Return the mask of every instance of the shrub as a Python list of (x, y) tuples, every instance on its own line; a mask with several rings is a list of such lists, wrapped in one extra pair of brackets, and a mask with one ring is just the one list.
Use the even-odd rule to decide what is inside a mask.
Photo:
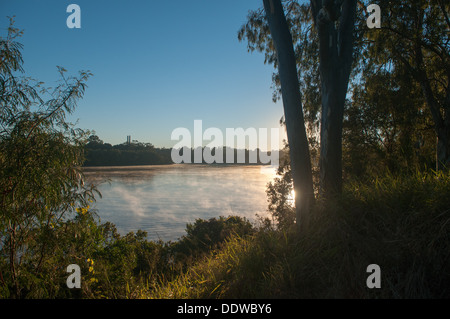
[(200, 255), (220, 247), (227, 239), (233, 236), (246, 236), (251, 234), (254, 230), (252, 224), (245, 218), (237, 216), (230, 216), (226, 218), (222, 216), (218, 218), (212, 218), (208, 220), (198, 219), (192, 224), (188, 224), (186, 228), (186, 235), (181, 238), (178, 242), (174, 244), (173, 250), (176, 255), (178, 260), (195, 259)]
[[(67, 260), (75, 257), (70, 250), (61, 250), (61, 255), (55, 256), (55, 252), (59, 252), (60, 243), (70, 240), (71, 228), (78, 227), (74, 232), (82, 232), (83, 227), (89, 227), (88, 217), (92, 213), (89, 209), (89, 205), (94, 199), (95, 187), (84, 184), (84, 180), (80, 167), (84, 160), (83, 151), (86, 133), (74, 127), (65, 121), (66, 113), (72, 112), (78, 99), (82, 98), (90, 72), (80, 72), (80, 78), (67, 77), (63, 68), (58, 68), (61, 78), (60, 83), (52, 90), (44, 88), (42, 82), (34, 83), (28, 77), (16, 77), (17, 73), (23, 73), (21, 52), (22, 46), (14, 40), (22, 33), (14, 27), (12, 19), (7, 38), (0, 38), (0, 182), (1, 195), (0, 236), (2, 243), (0, 251), (0, 271), (3, 286), (2, 295), (13, 297), (27, 297), (53, 296), (57, 293), (58, 279), (61, 269), (56, 265), (63, 265)], [(65, 260), (64, 263), (54, 263), (56, 259)]]

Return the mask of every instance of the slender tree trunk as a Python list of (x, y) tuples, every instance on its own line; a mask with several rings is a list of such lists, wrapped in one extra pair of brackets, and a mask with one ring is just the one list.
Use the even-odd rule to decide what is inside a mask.
[(448, 170), (450, 167), (450, 127), (446, 126), (448, 127), (443, 127), (440, 129), (440, 133), (438, 133), (437, 142), (436, 165), (436, 170)]
[(437, 143), (436, 170), (450, 170), (450, 70), (448, 70), (447, 75), (447, 84), (445, 97), (441, 103), (443, 112), (441, 112), (442, 116), (442, 120), (441, 125), (437, 130)]
[(353, 35), (356, 12), (356, 0), (311, 0), (311, 7), (315, 25), (318, 30), (319, 40), (320, 73), (322, 86), (322, 105), (320, 159), (320, 171), (321, 193), (325, 197), (341, 193), (342, 189), (342, 130), (344, 109), (350, 73), (353, 60)]
[(10, 234), (9, 242), (10, 254), (9, 258), (11, 275), (12, 282), (14, 286), (14, 289), (13, 294), (14, 298), (20, 298), (20, 289), (18, 283), (16, 269), (15, 267), (16, 263), (16, 226), (14, 222), (13, 225), (9, 224), (9, 236)]
[(447, 83), (445, 90), (445, 96), (439, 100), (434, 92), (428, 75), (427, 75), (420, 37), (420, 33), (422, 30), (422, 14), (419, 14), (419, 23), (420, 27), (418, 27), (419, 33), (416, 38), (414, 46), (414, 69), (409, 65), (407, 61), (405, 62), (412, 72), (413, 76), (421, 86), (424, 98), (432, 116), (437, 139), (436, 152), (436, 171), (450, 169), (450, 68), (447, 67), (446, 77)]
[(437, 137), (436, 152), (436, 170), (445, 170), (450, 168), (450, 76), (446, 94), (447, 98), (439, 104), (432, 90), (430, 82), (423, 67), (423, 61), (420, 53), (418, 58), (417, 69), (415, 73), (415, 77), (420, 84), (421, 85), (424, 97), (433, 119), (435, 132)]
[(309, 224), (311, 207), (314, 199), (310, 154), (304, 121), (299, 82), (297, 73), (296, 60), (291, 33), (287, 24), (283, 8), (280, 0), (263, 0), (264, 7), (268, 21), (271, 35), (276, 49), (282, 96), (291, 163), (291, 171), (295, 193), (296, 220), (299, 231), (306, 230)]

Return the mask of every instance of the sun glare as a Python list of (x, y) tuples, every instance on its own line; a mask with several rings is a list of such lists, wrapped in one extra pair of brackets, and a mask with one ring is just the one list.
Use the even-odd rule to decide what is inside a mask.
[(288, 201), (291, 206), (294, 206), (295, 204), (295, 192), (293, 188), (288, 196)]

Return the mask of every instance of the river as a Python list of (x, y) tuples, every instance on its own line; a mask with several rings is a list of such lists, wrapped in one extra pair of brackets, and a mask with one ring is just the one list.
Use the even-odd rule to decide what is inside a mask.
[(96, 210), (102, 222), (110, 221), (115, 224), (118, 230), (122, 235), (140, 229), (147, 231), (149, 239), (154, 240), (160, 239), (165, 241), (179, 239), (185, 232), (186, 224), (194, 222), (197, 218), (208, 219), (214, 217), (234, 215), (245, 217), (254, 223), (257, 219), (256, 215), (267, 216), (267, 205), (266, 186), (275, 176), (275, 168), (270, 166), (250, 165), (209, 165), (177, 164), (175, 165), (113, 167), (94, 167), (84, 168), (85, 175), (88, 182), (100, 183), (98, 188), (102, 195), (93, 206)]

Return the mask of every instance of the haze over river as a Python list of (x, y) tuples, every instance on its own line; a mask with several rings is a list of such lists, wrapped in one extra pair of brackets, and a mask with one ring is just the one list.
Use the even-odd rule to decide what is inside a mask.
[(186, 224), (194, 222), (197, 218), (208, 219), (214, 217), (234, 215), (245, 217), (252, 221), (256, 221), (256, 215), (267, 216), (267, 197), (265, 192), (267, 183), (275, 177), (275, 167), (255, 165), (207, 165), (177, 164), (175, 165), (112, 167), (89, 167), (84, 169), (87, 181), (95, 183), (101, 183), (98, 188), (102, 195), (93, 206), (103, 222), (109, 221), (115, 224), (119, 232), (123, 235), (131, 231), (135, 232), (139, 229), (147, 231), (149, 239), (175, 240), (185, 234)]

